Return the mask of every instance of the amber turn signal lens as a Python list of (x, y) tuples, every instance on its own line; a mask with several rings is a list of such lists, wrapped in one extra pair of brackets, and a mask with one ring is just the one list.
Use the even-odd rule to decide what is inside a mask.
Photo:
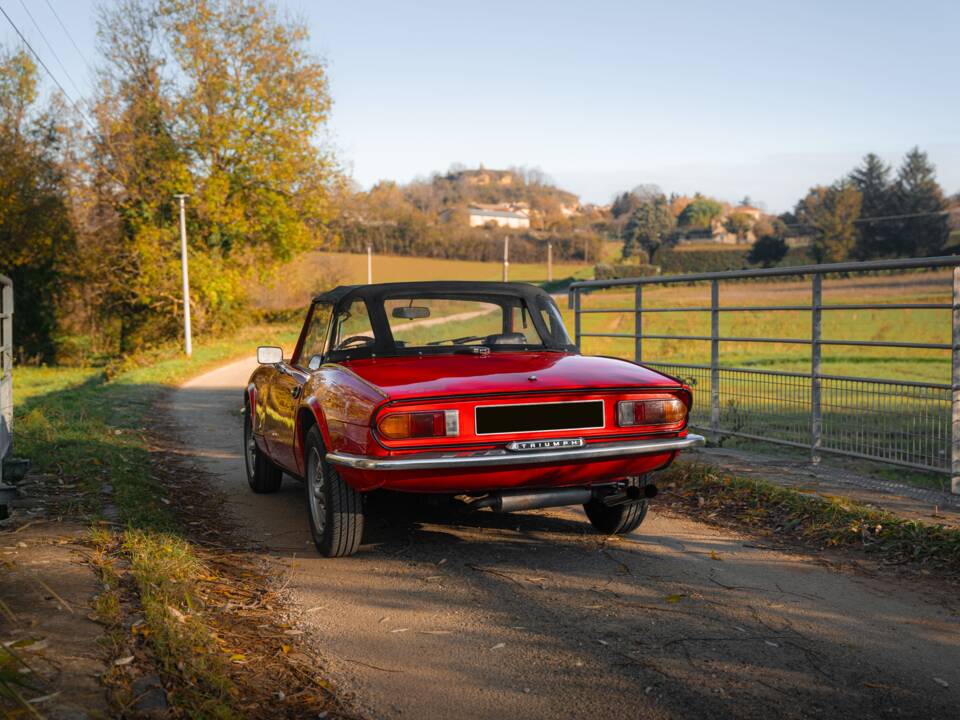
[(435, 411), (408, 413), (395, 413), (384, 416), (378, 423), (379, 432), (388, 439), (402, 439), (436, 437), (455, 436), (459, 434), (459, 413), (455, 411), (442, 411)]
[(657, 425), (667, 425), (680, 423), (685, 420), (687, 412), (686, 405), (679, 399), (674, 398), (670, 399), (659, 399), (628, 401), (620, 401), (617, 406), (618, 424), (622, 426)]

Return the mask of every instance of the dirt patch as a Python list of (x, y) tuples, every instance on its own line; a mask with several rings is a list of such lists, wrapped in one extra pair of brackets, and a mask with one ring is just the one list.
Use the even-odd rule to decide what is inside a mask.
[(86, 529), (81, 526), (36, 519), (28, 525), (15, 519), (10, 523), (15, 526), (0, 534), (0, 617), (0, 639), (8, 653), (7, 664), (12, 676), (6, 697), (0, 680), (0, 705), (13, 716), (18, 712), (26, 716), (34, 716), (24, 706), (23, 701), (45, 717), (80, 718), (107, 717), (110, 709), (101, 679), (107, 670), (105, 649), (101, 643), (102, 629), (91, 617), (91, 602), (100, 590), (97, 579), (87, 563), (88, 548), (84, 544)]

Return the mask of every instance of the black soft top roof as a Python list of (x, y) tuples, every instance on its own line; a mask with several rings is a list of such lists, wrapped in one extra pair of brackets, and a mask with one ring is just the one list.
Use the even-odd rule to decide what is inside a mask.
[(338, 304), (342, 301), (360, 298), (367, 300), (375, 300), (409, 294), (504, 295), (529, 299), (549, 295), (544, 290), (532, 284), (516, 282), (451, 281), (421, 281), (341, 286), (316, 296), (313, 301), (324, 301)]

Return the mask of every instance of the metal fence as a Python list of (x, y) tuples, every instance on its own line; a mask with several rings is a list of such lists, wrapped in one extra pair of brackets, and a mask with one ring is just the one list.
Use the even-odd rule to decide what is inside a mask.
[(13, 289), (12, 280), (0, 274), (0, 485), (3, 481), (3, 460), (7, 455), (10, 449), (12, 441), (13, 396), (12, 383), (12, 373), (13, 339), (12, 335), (13, 319)]
[[(960, 256), (916, 259), (832, 264), (627, 279), (577, 282), (570, 285), (569, 300), (574, 316), (576, 345), (591, 337), (632, 339), (634, 360), (679, 377), (695, 387), (697, 397), (690, 425), (711, 433), (713, 437), (732, 436), (810, 449), (812, 462), (819, 462), (821, 453), (833, 453), (952, 475), (952, 492), (960, 494)], [(823, 280), (825, 275), (952, 267), (952, 302), (823, 304)], [(822, 367), (823, 349), (832, 346), (949, 351), (951, 360), (951, 383), (935, 383), (824, 374)], [(950, 323), (950, 344), (823, 338), (823, 314), (863, 310), (896, 310), (901, 327), (909, 327), (912, 312), (920, 310), (944, 310), (944, 324)], [(720, 282), (762, 278), (809, 278), (810, 303), (799, 305), (720, 305)], [(809, 373), (725, 366), (720, 362), (723, 343), (781, 343), (809, 347)], [(720, 316), (726, 313), (789, 313), (799, 311), (809, 313), (809, 337), (746, 337), (721, 335)], [(708, 283), (711, 303), (694, 307), (646, 307), (642, 291), (649, 286)], [(653, 313), (710, 313), (710, 335), (686, 335), (644, 332), (644, 316)], [(643, 360), (643, 340), (709, 341), (709, 362), (686, 364), (673, 362), (667, 357)], [(634, 333), (583, 331), (584, 318), (601, 313), (633, 316)], [(633, 289), (633, 307), (585, 307), (584, 299), (590, 292), (612, 288)]]

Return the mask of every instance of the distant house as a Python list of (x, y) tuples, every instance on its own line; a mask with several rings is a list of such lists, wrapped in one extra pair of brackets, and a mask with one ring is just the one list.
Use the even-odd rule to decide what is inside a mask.
[[(757, 240), (751, 227), (765, 215), (762, 210), (748, 205), (741, 205), (733, 207), (726, 207), (722, 216), (714, 220), (709, 228), (690, 228), (676, 239), (676, 244), (692, 244), (711, 243), (732, 245), (741, 244), (752, 244)], [(734, 214), (744, 214), (750, 218), (751, 229), (747, 231), (746, 237), (741, 239), (734, 233), (727, 230), (726, 224), (729, 217)]]
[(732, 207), (727, 214), (741, 213), (750, 216), (754, 222), (760, 219), (764, 214), (762, 210), (748, 205), (737, 205), (739, 206)]
[[(517, 229), (528, 229), (530, 225), (530, 209), (525, 203), (504, 203), (502, 204), (472, 204), (467, 207), (464, 214), (470, 227), (484, 227), (492, 224), (501, 227), (507, 227)], [(458, 211), (450, 209), (441, 214), (441, 219), (447, 223), (460, 215)]]

